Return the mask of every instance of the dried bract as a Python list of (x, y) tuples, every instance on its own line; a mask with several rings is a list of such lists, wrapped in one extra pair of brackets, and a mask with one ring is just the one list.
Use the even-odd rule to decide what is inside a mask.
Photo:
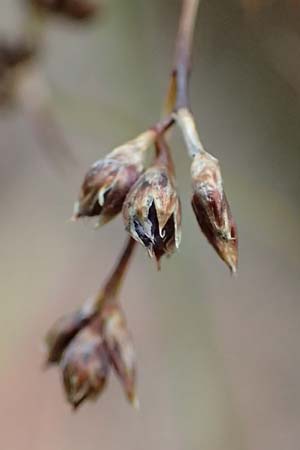
[(152, 143), (155, 135), (153, 131), (148, 131), (139, 136), (135, 139), (109, 153), (105, 158), (94, 163), (88, 171), (83, 182), (80, 193), (78, 202), (74, 204), (74, 218), (99, 216), (99, 224), (106, 223), (116, 216), (121, 211), (123, 203), (128, 192), (136, 181), (143, 170), (144, 152)]
[(135, 390), (136, 378), (136, 359), (132, 339), (126, 324), (125, 318), (121, 309), (118, 305), (109, 305), (104, 308), (102, 315), (102, 331), (103, 337), (111, 363), (115, 370), (122, 384), (127, 397), (134, 407), (138, 408), (138, 401)]
[(64, 352), (61, 362), (64, 386), (68, 401), (76, 408), (84, 401), (88, 399), (94, 400), (102, 391), (108, 378), (110, 365), (106, 350), (100, 330), (100, 320), (97, 318), (88, 326), (82, 329), (75, 337)]
[(80, 330), (88, 324), (96, 313), (94, 304), (89, 301), (80, 309), (72, 314), (70, 314), (61, 318), (55, 323), (46, 336), (47, 359), (47, 363), (59, 363), (63, 353), (67, 346)]
[(236, 272), (238, 255), (238, 249), (237, 228), (232, 216), (228, 202), (224, 191), (221, 173), (218, 160), (206, 152), (204, 153), (195, 155), (191, 168), (192, 185), (193, 191), (192, 204), (197, 220), (202, 231), (220, 256), (230, 268), (232, 272)]
[(173, 178), (165, 166), (155, 165), (145, 172), (138, 180), (127, 195), (123, 208), (123, 215), (126, 229), (133, 238), (144, 246), (148, 251), (151, 257), (155, 256), (158, 263), (164, 254), (171, 255), (179, 246), (181, 238), (181, 212), (180, 201), (175, 188)]

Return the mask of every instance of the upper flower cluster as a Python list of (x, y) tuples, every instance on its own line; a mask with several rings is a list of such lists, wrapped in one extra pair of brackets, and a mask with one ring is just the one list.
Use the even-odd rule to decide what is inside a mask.
[[(151, 257), (155, 257), (158, 263), (163, 255), (170, 255), (179, 247), (181, 239), (181, 210), (180, 201), (176, 188), (174, 168), (169, 149), (164, 134), (164, 130), (153, 128), (140, 135), (135, 139), (117, 148), (101, 160), (94, 163), (88, 171), (83, 182), (78, 200), (75, 204), (73, 218), (98, 216), (98, 224), (106, 223), (122, 211), (125, 228), (132, 238), (145, 247)], [(185, 141), (193, 160), (191, 167), (192, 193), (192, 206), (201, 230), (220, 256), (230, 268), (232, 272), (236, 272), (237, 260), (237, 231), (224, 190), (220, 168), (217, 159), (204, 150), (199, 138), (192, 114), (186, 109), (180, 109), (174, 117), (183, 133)], [(149, 168), (144, 167), (145, 151), (154, 144), (156, 148), (156, 158)]]

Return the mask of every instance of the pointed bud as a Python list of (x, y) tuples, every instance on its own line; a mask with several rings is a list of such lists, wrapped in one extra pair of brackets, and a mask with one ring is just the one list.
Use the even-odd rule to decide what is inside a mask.
[(123, 215), (126, 229), (133, 238), (144, 246), (148, 251), (151, 257), (155, 256), (159, 264), (161, 257), (165, 254), (169, 255), (175, 251), (179, 246), (181, 238), (181, 212), (180, 201), (175, 188), (173, 178), (169, 173), (166, 167), (155, 165), (147, 170), (138, 180), (132, 188), (126, 198), (123, 208)]
[(134, 407), (138, 408), (138, 401), (135, 390), (136, 378), (136, 359), (132, 339), (126, 324), (125, 318), (119, 306), (115, 305), (112, 305), (105, 307), (102, 313), (102, 330), (103, 336), (109, 357), (114, 368), (122, 384), (127, 397)]
[(108, 357), (100, 330), (100, 322), (98, 318), (89, 325), (81, 330), (71, 342), (65, 351), (62, 358), (61, 364), (64, 386), (68, 401), (76, 408), (84, 401), (89, 399), (93, 400), (101, 393), (106, 383), (109, 373), (110, 366)]
[(153, 131), (147, 131), (133, 140), (122, 146), (117, 148), (109, 154), (102, 160), (98, 161), (92, 165), (87, 174), (82, 185), (78, 202), (75, 203), (74, 210), (74, 218), (99, 216), (101, 224), (105, 223), (112, 219), (121, 211), (124, 200), (129, 190), (136, 181), (143, 170), (144, 152), (153, 142), (155, 134)]
[(79, 310), (67, 316), (60, 318), (53, 326), (48, 333), (45, 340), (46, 341), (47, 355), (47, 363), (59, 363), (65, 349), (78, 332), (89, 323), (96, 312), (94, 304), (89, 301)]
[(192, 204), (197, 220), (202, 231), (220, 256), (230, 268), (232, 272), (236, 272), (238, 255), (238, 249), (237, 228), (232, 216), (228, 202), (224, 191), (221, 173), (218, 160), (206, 152), (195, 155), (191, 168), (192, 185), (193, 191)]

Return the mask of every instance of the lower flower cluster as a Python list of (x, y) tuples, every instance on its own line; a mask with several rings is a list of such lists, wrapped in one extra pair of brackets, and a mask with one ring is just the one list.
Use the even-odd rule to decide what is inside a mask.
[(102, 308), (98, 309), (96, 304), (87, 304), (81, 309), (66, 317), (61, 318), (52, 328), (46, 337), (47, 351), (47, 363), (59, 365), (61, 371), (63, 383), (67, 399), (75, 409), (86, 400), (94, 400), (101, 394), (107, 383), (111, 370), (113, 370), (121, 382), (128, 400), (137, 408), (138, 402), (135, 390), (136, 369), (135, 356), (132, 340), (128, 330), (123, 312), (119, 304), (115, 301), (107, 304)]

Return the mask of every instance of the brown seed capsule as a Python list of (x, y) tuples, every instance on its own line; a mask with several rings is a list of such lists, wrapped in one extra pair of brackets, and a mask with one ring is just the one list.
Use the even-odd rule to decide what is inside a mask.
[(67, 316), (60, 318), (53, 326), (48, 333), (45, 340), (47, 349), (47, 363), (51, 364), (60, 362), (63, 353), (67, 346), (80, 330), (88, 324), (96, 313), (94, 304), (89, 301), (79, 310)]
[(115, 370), (122, 384), (127, 397), (134, 407), (138, 408), (138, 401), (135, 390), (136, 380), (136, 359), (132, 339), (126, 324), (125, 318), (121, 309), (118, 305), (109, 305), (102, 311), (102, 331), (103, 337), (111, 363)]
[(195, 155), (191, 168), (192, 185), (193, 191), (192, 204), (197, 220), (202, 231), (220, 256), (230, 268), (232, 272), (236, 272), (238, 255), (238, 242), (236, 225), (233, 219), (227, 199), (224, 191), (221, 173), (218, 160), (206, 152)]
[(152, 131), (148, 131), (139, 136), (135, 139), (122, 146), (117, 148), (105, 157), (105, 159), (95, 162), (87, 173), (81, 188), (78, 202), (75, 203), (74, 210), (74, 218), (99, 216), (99, 224), (104, 224), (116, 216), (121, 211), (124, 200), (129, 190), (136, 181), (141, 173), (143, 169), (144, 152), (154, 140), (155, 133)]
[(65, 390), (69, 402), (76, 408), (84, 401), (88, 399), (94, 400), (102, 391), (108, 378), (110, 365), (108, 357), (101, 333), (100, 328), (100, 320), (97, 318), (79, 332), (71, 342), (63, 354), (61, 365)]
[(175, 251), (179, 246), (181, 238), (181, 212), (180, 201), (175, 188), (173, 178), (166, 167), (161, 165), (154, 165), (145, 172), (138, 180), (127, 195), (123, 208), (123, 215), (126, 229), (133, 238), (144, 246), (148, 251), (151, 257), (155, 256), (159, 264), (161, 257), (165, 254), (169, 255)]

